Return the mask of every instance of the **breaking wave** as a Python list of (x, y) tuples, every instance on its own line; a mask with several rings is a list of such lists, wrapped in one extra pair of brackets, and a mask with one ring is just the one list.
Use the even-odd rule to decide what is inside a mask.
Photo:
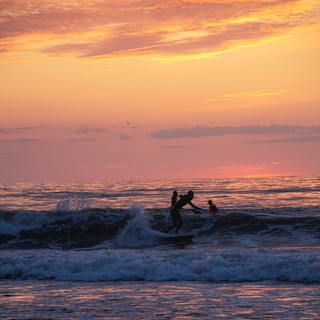
[[(40, 212), (40, 213), (0, 211), (0, 249), (75, 248), (86, 248), (101, 245), (107, 242), (114, 247), (148, 247), (160, 244), (165, 231), (171, 224), (168, 209), (149, 209), (143, 210), (142, 208), (116, 209), (86, 209), (78, 211)], [(191, 211), (186, 210), (182, 213), (184, 222), (182, 233), (191, 233), (196, 235), (195, 242), (211, 242), (218, 241), (222, 243), (228, 241), (251, 241), (251, 243), (263, 243), (273, 241), (278, 243), (309, 244), (317, 244), (320, 240), (320, 217), (315, 215), (309, 216), (291, 216), (289, 211), (283, 214), (261, 209), (260, 211), (254, 210), (222, 211), (212, 217), (206, 214), (195, 214)]]
[(174, 250), (163, 251), (159, 250), (100, 250), (95, 251), (62, 251), (52, 250), (18, 251), (2, 253), (0, 257), (0, 279), (48, 279), (74, 281), (203, 281), (216, 282), (225, 281), (229, 282), (258, 281), (320, 282), (320, 251), (307, 252), (300, 250), (283, 251), (279, 250), (272, 251), (252, 249), (241, 250), (237, 249), (204, 251)]

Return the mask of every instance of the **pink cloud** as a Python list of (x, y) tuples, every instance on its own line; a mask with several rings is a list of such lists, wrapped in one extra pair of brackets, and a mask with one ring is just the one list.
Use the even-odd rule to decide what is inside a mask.
[(17, 37), (43, 35), (59, 36), (59, 44), (38, 43), (40, 51), (57, 55), (68, 53), (89, 57), (122, 55), (123, 56), (149, 54), (171, 55), (210, 52), (244, 41), (254, 41), (293, 30), (294, 28), (312, 23), (316, 10), (312, 1), (307, 6), (305, 1), (293, 0), (250, 1), (232, 0), (228, 1), (218, 0), (189, 0), (155, 1), (138, 0), (112, 1), (93, 0), (89, 2), (81, 0), (77, 1), (29, 0), (2, 1), (0, 5), (0, 51), (19, 50), (15, 47), (10, 45)]

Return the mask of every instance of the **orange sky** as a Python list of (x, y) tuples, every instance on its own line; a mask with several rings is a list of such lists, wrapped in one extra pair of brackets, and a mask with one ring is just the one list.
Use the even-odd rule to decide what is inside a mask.
[(2, 0), (0, 7), (0, 181), (86, 180), (176, 178), (297, 174), (318, 174), (320, 159), (320, 15), (320, 4), (318, 0), (247, 1), (243, 0), (161, 1), (131, 0), (116, 1)]

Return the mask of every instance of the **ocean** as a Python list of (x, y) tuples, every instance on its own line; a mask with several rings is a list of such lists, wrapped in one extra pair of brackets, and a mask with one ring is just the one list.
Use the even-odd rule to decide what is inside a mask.
[[(270, 177), (265, 178), (248, 178), (164, 181), (141, 181), (114, 183), (1, 183), (0, 188), (0, 319), (9, 319), (320, 319), (320, 177)], [(193, 243), (169, 243), (165, 232), (171, 224), (169, 209), (173, 189), (184, 195), (189, 189), (195, 192), (193, 203), (205, 210), (200, 213), (189, 208), (182, 209), (183, 225), (180, 234), (194, 234)], [(206, 211), (209, 198), (220, 208), (217, 213), (210, 215)]]

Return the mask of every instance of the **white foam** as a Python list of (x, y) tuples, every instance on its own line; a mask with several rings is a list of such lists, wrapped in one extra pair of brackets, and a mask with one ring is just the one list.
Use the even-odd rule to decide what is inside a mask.
[(88, 199), (84, 197), (80, 197), (75, 194), (72, 194), (57, 202), (56, 206), (56, 210), (57, 212), (66, 211), (71, 211), (71, 210), (75, 211), (79, 211), (87, 209), (90, 207), (90, 203)]
[(283, 281), (306, 282), (320, 282), (320, 249), (307, 252), (303, 250), (278, 251), (266, 251), (254, 249), (248, 250), (239, 249), (215, 250), (211, 252), (204, 250), (199, 250), (195, 252), (188, 250), (170, 250), (166, 251), (154, 250), (102, 250), (85, 252), (45, 250), (29, 251), (5, 251), (0, 253), (0, 278), (23, 279), (50, 279), (76, 281), (114, 281), (118, 280), (129, 281), (141, 280), (148, 281), (206, 281), (211, 282), (228, 281), (232, 282), (251, 281)]
[(11, 213), (0, 219), (0, 233), (13, 235), (18, 233), (23, 230), (30, 230), (38, 228), (45, 224), (67, 218), (72, 219), (75, 221), (80, 221), (85, 220), (87, 216), (85, 212), (79, 211), (80, 212), (75, 211), (65, 212), (22, 212), (17, 212)]
[(23, 230), (31, 230), (31, 229), (39, 227), (45, 223), (50, 221), (50, 219), (48, 219), (49, 214), (44, 214), (38, 213), (32, 214), (24, 212), (16, 212), (8, 219), (1, 219), (0, 222), (0, 233), (6, 234), (10, 234), (14, 235)]
[(121, 232), (117, 238), (116, 241), (120, 246), (131, 247), (151, 246), (157, 244), (160, 238), (166, 235), (151, 228), (150, 224), (144, 215), (143, 210), (139, 207), (134, 207), (130, 209), (131, 218), (126, 226)]

